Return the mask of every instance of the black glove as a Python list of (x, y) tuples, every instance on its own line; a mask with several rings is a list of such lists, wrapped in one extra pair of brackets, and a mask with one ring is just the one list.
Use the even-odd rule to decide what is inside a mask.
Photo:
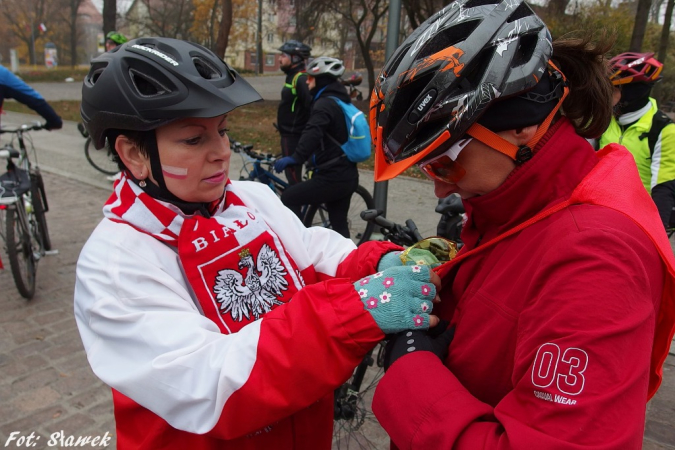
[(442, 321), (436, 326), (428, 331), (406, 331), (395, 334), (389, 339), (384, 351), (384, 366), (385, 372), (398, 359), (407, 354), (417, 351), (428, 351), (438, 356), (441, 361), (444, 361), (448, 354), (449, 350), (449, 346), (454, 336), (455, 327), (447, 328), (449, 324), (447, 321)]

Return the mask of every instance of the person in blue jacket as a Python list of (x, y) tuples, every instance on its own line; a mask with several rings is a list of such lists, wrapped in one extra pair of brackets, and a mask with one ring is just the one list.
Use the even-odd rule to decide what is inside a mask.
[(12, 98), (24, 104), (42, 116), (46, 121), (45, 128), (49, 130), (62, 128), (62, 119), (38, 92), (32, 88), (6, 68), (0, 65), (0, 111), (2, 110), (2, 106), (6, 98)]

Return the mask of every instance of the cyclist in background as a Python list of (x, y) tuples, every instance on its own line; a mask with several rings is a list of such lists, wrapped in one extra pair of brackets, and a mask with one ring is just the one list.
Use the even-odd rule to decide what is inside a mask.
[(128, 40), (124, 35), (116, 31), (111, 31), (106, 35), (105, 46), (105, 51), (107, 52), (127, 42)]
[(0, 65), (0, 113), (2, 110), (2, 106), (6, 98), (14, 99), (19, 102), (27, 106), (43, 117), (46, 121), (45, 128), (49, 130), (58, 129), (62, 128), (63, 123), (61, 118), (40, 94), (28, 85), (4, 66)]
[(273, 168), (279, 173), (291, 164), (301, 164), (307, 161), (314, 170), (311, 179), (290, 187), (283, 192), (280, 200), (300, 217), (302, 205), (326, 203), (331, 227), (345, 237), (349, 237), (349, 228), (347, 220), (351, 197), (357, 188), (359, 175), (356, 164), (348, 160), (340, 145), (348, 140), (348, 134), (344, 114), (340, 106), (331, 97), (336, 97), (347, 103), (351, 102), (346, 89), (339, 80), (345, 69), (343, 62), (339, 59), (328, 57), (318, 57), (310, 63), (307, 70), (309, 90), (313, 98), (310, 118), (306, 125), (293, 155), (278, 159)]
[(659, 211), (664, 227), (669, 228), (672, 211), (675, 204), (675, 125), (658, 107), (656, 100), (650, 97), (653, 86), (661, 79), (662, 64), (653, 57), (653, 53), (634, 53), (626, 52), (612, 58), (610, 79), (614, 87), (614, 115), (607, 130), (601, 137), (599, 143), (601, 147), (611, 143), (619, 143), (627, 148), (634, 157), (642, 183), (650, 194)]
[[(279, 57), (280, 69), (286, 74), (285, 83), (281, 93), (281, 100), (278, 107), (276, 124), (281, 138), (281, 146), (282, 156), (289, 156), (293, 154), (298, 144), (300, 137), (309, 117), (311, 98), (307, 84), (306, 69), (306, 61), (310, 56), (311, 48), (303, 43), (296, 40), (288, 40), (278, 50), (282, 52)], [(284, 169), (289, 185), (299, 183), (302, 179), (302, 164), (291, 164)]]
[(357, 249), (352, 241), (325, 227), (306, 228), (264, 183), (228, 180), (230, 153), (226, 114), (242, 105), (261, 100), (260, 95), (238, 74), (212, 52), (196, 44), (168, 38), (140, 38), (96, 58), (83, 83), (81, 114), (96, 148), (109, 144), (123, 172), (103, 210), (104, 217), (83, 248), (76, 267), (75, 316), (88, 360), (95, 374), (112, 388), (119, 449), (264, 449), (329, 450), (332, 438), (333, 392), (387, 332), (432, 326), (438, 319), (429, 315), (439, 279), (427, 266), (403, 266), (395, 245), (385, 242), (366, 243)]
[[(106, 52), (108, 52), (127, 42), (128, 40), (124, 35), (114, 30), (109, 32), (106, 36), (105, 47)], [(120, 177), (121, 173), (119, 171), (117, 174), (111, 175), (107, 175), (106, 178), (109, 181), (115, 181)], [(79, 128), (83, 125), (80, 122), (77, 127), (82, 131), (83, 130)], [(85, 138), (85, 133), (82, 133)]]
[(589, 36), (553, 41), (546, 26), (524, 0), (487, 2), (457, 0), (427, 20), (405, 40), (381, 70), (371, 100), (371, 123), (376, 133), (375, 181), (390, 179), (415, 164), (433, 180), (437, 198), (459, 192), (469, 216), (461, 236), (465, 245), (455, 259), (435, 269), (442, 279), (441, 301), (433, 311), (454, 326), (454, 340), (448, 345), (425, 333), (402, 332), (391, 339), (384, 359), (386, 372), (375, 392), (372, 410), (397, 447), (409, 449), (625, 449), (642, 447), (647, 401), (658, 389), (675, 324), (675, 258), (652, 203), (637, 174), (633, 158), (624, 147), (612, 143), (598, 152), (583, 138), (600, 136), (610, 122), (612, 89), (604, 56), (613, 44), (605, 38), (594, 44)]

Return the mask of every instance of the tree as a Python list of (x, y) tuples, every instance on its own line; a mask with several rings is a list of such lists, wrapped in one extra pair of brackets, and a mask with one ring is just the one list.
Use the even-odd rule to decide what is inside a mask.
[(46, 0), (3, 0), (0, 6), (2, 13), (6, 20), (10, 30), (15, 37), (26, 45), (30, 64), (36, 64), (36, 55), (37, 41), (39, 38), (39, 31), (38, 26), (45, 22), (45, 18), (50, 16), (48, 9), (49, 5)]
[(316, 25), (321, 24), (328, 9), (329, 3), (324, 0), (295, 0), (295, 9), (296, 23), (292, 38), (306, 43), (311, 38), (323, 34), (321, 28)]
[(381, 21), (388, 11), (389, 2), (386, 0), (340, 0), (342, 1), (329, 2), (329, 7), (333, 12), (342, 17), (343, 23), (353, 31), (367, 70), (369, 88), (369, 92), (373, 90), (375, 79), (375, 74), (373, 60), (371, 53), (371, 45), (376, 34), (380, 30)]
[(60, 0), (60, 5), (57, 9), (57, 13), (59, 18), (58, 23), (63, 25), (67, 34), (68, 46), (70, 57), (70, 63), (73, 68), (77, 63), (77, 51), (79, 38), (78, 27), (78, 11), (83, 0)]
[(193, 22), (189, 32), (195, 42), (197, 42), (215, 51), (216, 34), (218, 33), (218, 25), (219, 11), (222, 7), (222, 2), (218, 0), (193, 0)]
[(637, 9), (629, 51), (635, 52), (639, 52), (641, 51), (647, 25), (652, 0), (638, 0)]
[(657, 60), (664, 62), (666, 61), (670, 35), (670, 31), (675, 0), (668, 0), (666, 7), (665, 16), (660, 39)]
[(140, 0), (148, 13), (140, 18), (129, 18), (130, 23), (138, 26), (151, 35), (187, 40), (193, 40), (191, 32), (193, 25), (193, 14), (195, 10), (195, 6), (191, 0)]
[(102, 14), (103, 18), (103, 28), (104, 36), (111, 31), (116, 31), (117, 5), (117, 0), (103, 0), (103, 10)]
[(412, 30), (418, 28), (420, 24), (440, 9), (449, 4), (453, 0), (402, 0), (402, 4)]
[(221, 19), (218, 31), (218, 35), (216, 40), (215, 53), (223, 59), (229, 43), (229, 37), (233, 22), (233, 7), (232, 0), (222, 0)]

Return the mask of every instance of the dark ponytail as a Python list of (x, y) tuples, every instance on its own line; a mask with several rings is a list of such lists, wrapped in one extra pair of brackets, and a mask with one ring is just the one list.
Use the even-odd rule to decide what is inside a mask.
[(562, 113), (572, 121), (578, 134), (586, 138), (596, 138), (606, 131), (612, 116), (612, 97), (613, 87), (609, 79), (609, 65), (606, 56), (613, 46), (615, 39), (603, 33), (595, 42), (591, 33), (587, 32), (579, 37), (565, 36), (553, 42), (553, 52), (552, 61), (565, 75), (569, 83), (570, 91), (562, 106)]

